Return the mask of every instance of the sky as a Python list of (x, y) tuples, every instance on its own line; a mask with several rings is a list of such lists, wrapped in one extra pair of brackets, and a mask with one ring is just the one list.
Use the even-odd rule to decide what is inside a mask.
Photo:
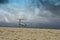
[[(32, 27), (41, 28), (39, 27), (44, 28), (60, 28), (60, 0), (0, 0), (0, 25), (4, 25), (4, 26), (8, 23), (9, 23), (8, 27), (10, 25), (14, 26), (14, 25), (18, 25), (18, 21), (19, 23), (18, 19), (21, 19), (19, 18), (24, 19), (24, 24), (25, 22), (28, 26), (26, 27)], [(12, 24), (12, 23), (16, 23), (13, 25)]]

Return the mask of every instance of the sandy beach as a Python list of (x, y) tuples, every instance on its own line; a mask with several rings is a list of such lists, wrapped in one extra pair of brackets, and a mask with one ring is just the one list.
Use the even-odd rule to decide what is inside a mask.
[(36, 29), (32, 28), (0, 28), (0, 40), (60, 40), (60, 30), (50, 29), (38, 29), (34, 28)]

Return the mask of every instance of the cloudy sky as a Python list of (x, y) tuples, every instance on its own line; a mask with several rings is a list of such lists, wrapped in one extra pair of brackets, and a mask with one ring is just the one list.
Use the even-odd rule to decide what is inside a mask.
[[(32, 27), (37, 27), (41, 28), (39, 27), (48, 28), (60, 28), (60, 0), (0, 0), (0, 26), (2, 22), (3, 26), (5, 22), (6, 23), (11, 23), (8, 25), (11, 25), (13, 23), (17, 23), (15, 25), (19, 24), (18, 23), (18, 19), (21, 18), (19, 19), (24, 19), (24, 23), (25, 23), (30, 26), (27, 27), (31, 26)], [(12, 26), (13, 26), (14, 25), (12, 25)]]

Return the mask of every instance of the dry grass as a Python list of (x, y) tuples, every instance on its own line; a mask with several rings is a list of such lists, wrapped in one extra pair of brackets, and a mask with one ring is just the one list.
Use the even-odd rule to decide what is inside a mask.
[(26, 28), (0, 28), (0, 40), (60, 40), (60, 30), (56, 30), (44, 29), (38, 29)]

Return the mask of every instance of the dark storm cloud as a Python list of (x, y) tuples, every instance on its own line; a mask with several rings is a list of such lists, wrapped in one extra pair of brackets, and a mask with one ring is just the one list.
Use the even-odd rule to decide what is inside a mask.
[[(43, 23), (37, 23), (33, 25), (34, 27), (38, 27), (38, 28), (41, 27), (41, 28), (60, 28), (60, 0), (38, 0), (35, 2), (38, 9), (39, 9), (39, 13), (38, 14), (39, 17), (45, 17), (49, 21), (46, 23), (43, 22)], [(41, 19), (44, 20), (44, 18)], [(40, 18), (39, 20), (41, 20)], [(35, 19), (36, 19), (36, 18)], [(40, 22), (40, 21), (39, 21)]]
[[(53, 15), (58, 16), (60, 17), (60, 2), (59, 4), (60, 1), (58, 0), (56, 1), (50, 1), (52, 2), (49, 1), (41, 2), (42, 4), (45, 8), (45, 10), (47, 10), (51, 12), (53, 17)], [(55, 2), (55, 3), (54, 4), (54, 2)]]
[(3, 4), (8, 3), (8, 0), (0, 0), (0, 4)]
[(60, 16), (60, 6), (50, 5), (45, 5), (46, 10), (50, 10), (48, 11), (52, 12), (53, 16), (54, 15)]
[[(47, 10), (51, 12), (52, 14), (53, 19), (52, 17), (50, 20), (51, 22), (48, 24), (44, 24), (46, 25), (42, 24), (45, 25), (41, 27), (45, 28), (43, 27), (47, 28), (51, 28), (60, 29), (60, 5), (57, 6), (52, 4), (51, 6), (51, 4), (45, 5), (47, 4), (43, 5), (45, 8), (45, 10)], [(56, 18), (57, 15), (59, 17)], [(48, 12), (48, 14), (49, 14), (49, 13)], [(54, 18), (55, 18), (55, 19), (54, 20)], [(54, 17), (53, 17), (53, 16), (54, 16)]]
[(56, 1), (52, 0), (37, 0), (36, 4), (37, 2), (37, 6), (40, 10), (40, 5), (41, 7), (40, 3), (44, 6), (45, 10), (47, 10), (51, 12), (52, 12), (53, 15), (60, 15), (60, 0), (54, 0)]

